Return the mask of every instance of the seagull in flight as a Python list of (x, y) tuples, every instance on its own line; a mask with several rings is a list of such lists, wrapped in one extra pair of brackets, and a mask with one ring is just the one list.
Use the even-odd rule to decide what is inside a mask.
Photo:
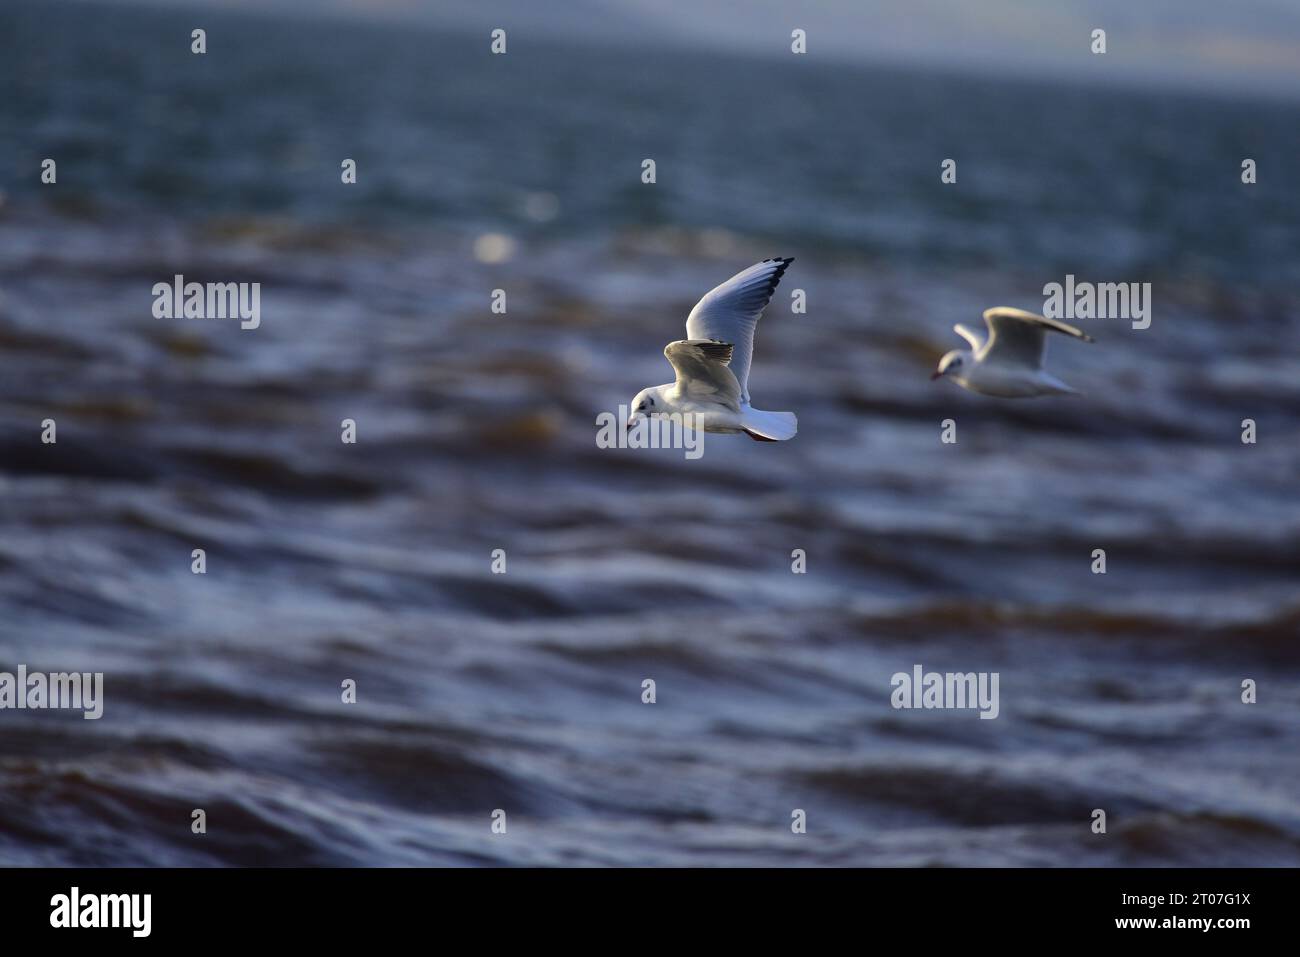
[(685, 423), (697, 423), (706, 432), (747, 434), (756, 441), (782, 441), (795, 437), (798, 422), (793, 412), (771, 412), (752, 409), (747, 385), (755, 327), (792, 258), (776, 258), (763, 261), (745, 269), (706, 294), (691, 311), (686, 322), (687, 338), (669, 343), (663, 352), (677, 375), (674, 382), (642, 390), (633, 398), (627, 428), (635, 427), (640, 418), (691, 412)]
[(971, 344), (971, 349), (950, 351), (942, 357), (931, 379), (948, 378), (970, 391), (996, 397), (1026, 397), (1080, 393), (1043, 369), (1046, 331), (1059, 332), (1087, 342), (1095, 341), (1077, 328), (1056, 320), (1011, 307), (995, 307), (984, 311), (983, 318), (988, 330), (988, 339), (982, 339), (977, 332), (961, 324), (954, 326), (954, 330)]

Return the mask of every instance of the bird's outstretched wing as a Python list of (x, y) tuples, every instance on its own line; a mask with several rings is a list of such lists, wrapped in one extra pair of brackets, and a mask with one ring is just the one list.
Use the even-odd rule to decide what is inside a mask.
[(683, 396), (698, 399), (709, 399), (735, 407), (738, 412), (741, 393), (739, 383), (728, 365), (733, 359), (733, 344), (708, 340), (679, 340), (666, 345), (664, 354), (676, 372), (676, 388)]
[(983, 317), (989, 331), (989, 337), (976, 357), (981, 361), (1013, 364), (1037, 368), (1041, 366), (1045, 343), (1044, 336), (1046, 331), (1059, 332), (1089, 342), (1094, 340), (1080, 330), (1063, 322), (1011, 307), (995, 307), (984, 311)]
[(742, 401), (748, 403), (747, 379), (752, 358), (754, 331), (760, 316), (793, 258), (776, 258), (762, 261), (740, 272), (705, 295), (692, 310), (686, 321), (687, 340), (711, 340), (733, 344), (735, 349), (730, 368), (739, 384)]
[(953, 327), (954, 331), (967, 341), (970, 345), (973, 351), (978, 352), (982, 347), (984, 343), (984, 339), (974, 330), (962, 324), (958, 324)]

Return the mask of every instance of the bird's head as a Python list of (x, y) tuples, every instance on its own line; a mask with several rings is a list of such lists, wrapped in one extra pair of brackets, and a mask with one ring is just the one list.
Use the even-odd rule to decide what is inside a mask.
[(945, 376), (952, 375), (956, 378), (960, 378), (969, 369), (973, 362), (973, 354), (968, 350), (954, 350), (945, 354), (939, 361), (936, 371), (931, 376), (931, 381)]
[(639, 422), (641, 417), (649, 417), (663, 411), (661, 398), (658, 393), (660, 389), (656, 387), (642, 390), (633, 399), (629, 407), (629, 412), (627, 420), (627, 429), (631, 430)]

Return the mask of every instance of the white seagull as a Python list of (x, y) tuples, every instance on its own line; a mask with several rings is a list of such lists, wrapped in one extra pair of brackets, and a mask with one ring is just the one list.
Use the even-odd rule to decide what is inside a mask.
[(995, 307), (984, 311), (983, 317), (990, 336), (983, 341), (975, 331), (961, 324), (954, 326), (954, 330), (971, 344), (972, 349), (950, 351), (942, 357), (931, 379), (947, 377), (970, 391), (995, 397), (1024, 397), (1080, 393), (1043, 369), (1046, 331), (1055, 331), (1089, 342), (1094, 340), (1077, 328), (1056, 320), (1011, 307)]
[(707, 293), (690, 312), (686, 322), (687, 338), (669, 343), (663, 352), (677, 374), (675, 382), (642, 390), (633, 400), (627, 426), (630, 430), (640, 417), (692, 413), (682, 421), (698, 423), (706, 433), (745, 433), (757, 441), (782, 441), (795, 437), (798, 422), (793, 412), (771, 412), (752, 409), (747, 385), (755, 327), (792, 258), (767, 259), (744, 270)]

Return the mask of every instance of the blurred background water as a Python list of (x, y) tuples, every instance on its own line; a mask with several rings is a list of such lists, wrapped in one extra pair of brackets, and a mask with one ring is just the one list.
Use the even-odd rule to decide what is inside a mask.
[[(6, 864), (1293, 865), (1300, 862), (1300, 259), (1300, 108), (1294, 100), (1025, 78), (512, 35), (507, 56), (490, 56), (486, 34), (433, 26), (50, 2), (0, 7), (0, 669), (104, 671), (106, 715), (0, 711), (0, 861)], [(595, 416), (672, 375), (661, 354), (700, 295), (753, 260), (796, 257), (760, 327), (751, 385), (760, 407), (798, 411), (800, 436), (780, 446), (710, 435), (698, 462), (673, 451), (597, 449)], [(1041, 309), (1043, 285), (1079, 280), (1153, 283), (1152, 327), (1085, 320), (1097, 344), (1051, 343), (1051, 364), (1085, 398), (999, 403), (927, 379), (936, 360), (990, 304)], [(889, 677), (918, 663), (931, 670), (1000, 672), (1001, 716), (892, 710)], [(262, 283), (262, 327), (152, 317), (153, 283), (186, 280)], [(208, 54), (189, 53), (192, 27), (208, 29)], [(958, 185), (938, 182), (945, 157), (958, 159)], [(57, 186), (38, 181), (44, 157), (58, 160)], [(42, 419), (58, 420), (58, 445), (40, 444)], [(202, 807), (210, 833), (190, 835), (190, 809)], [(339, 442), (341, 419), (357, 420), (359, 444)], [(1259, 682), (1259, 704), (1240, 703), (1242, 679)], [(508, 836), (489, 833), (494, 808), (509, 814)], [(1259, 183), (1240, 183), (1242, 158), (1258, 161)], [(1105, 837), (1088, 830), (1096, 807), (1111, 816)], [(808, 834), (791, 834), (791, 809), (807, 810)], [(938, 441), (943, 418), (959, 423), (955, 446)], [(358, 183), (340, 184), (342, 159), (358, 161)], [(489, 573), (494, 548), (507, 550), (508, 574)], [(209, 573), (190, 574), (190, 550), (202, 547)], [(344, 678), (358, 681), (358, 704), (339, 702)], [(1108, 574), (1091, 574), (1092, 549), (1107, 550)], [(508, 291), (508, 314), (490, 313), (494, 288)], [(807, 551), (808, 574), (791, 574), (791, 550)], [(639, 182), (645, 157), (657, 160), (658, 184)], [(1240, 442), (1242, 419), (1258, 422), (1258, 444)], [(658, 704), (641, 704), (643, 679), (657, 681)], [(791, 290), (807, 291), (807, 314), (790, 312)]]

